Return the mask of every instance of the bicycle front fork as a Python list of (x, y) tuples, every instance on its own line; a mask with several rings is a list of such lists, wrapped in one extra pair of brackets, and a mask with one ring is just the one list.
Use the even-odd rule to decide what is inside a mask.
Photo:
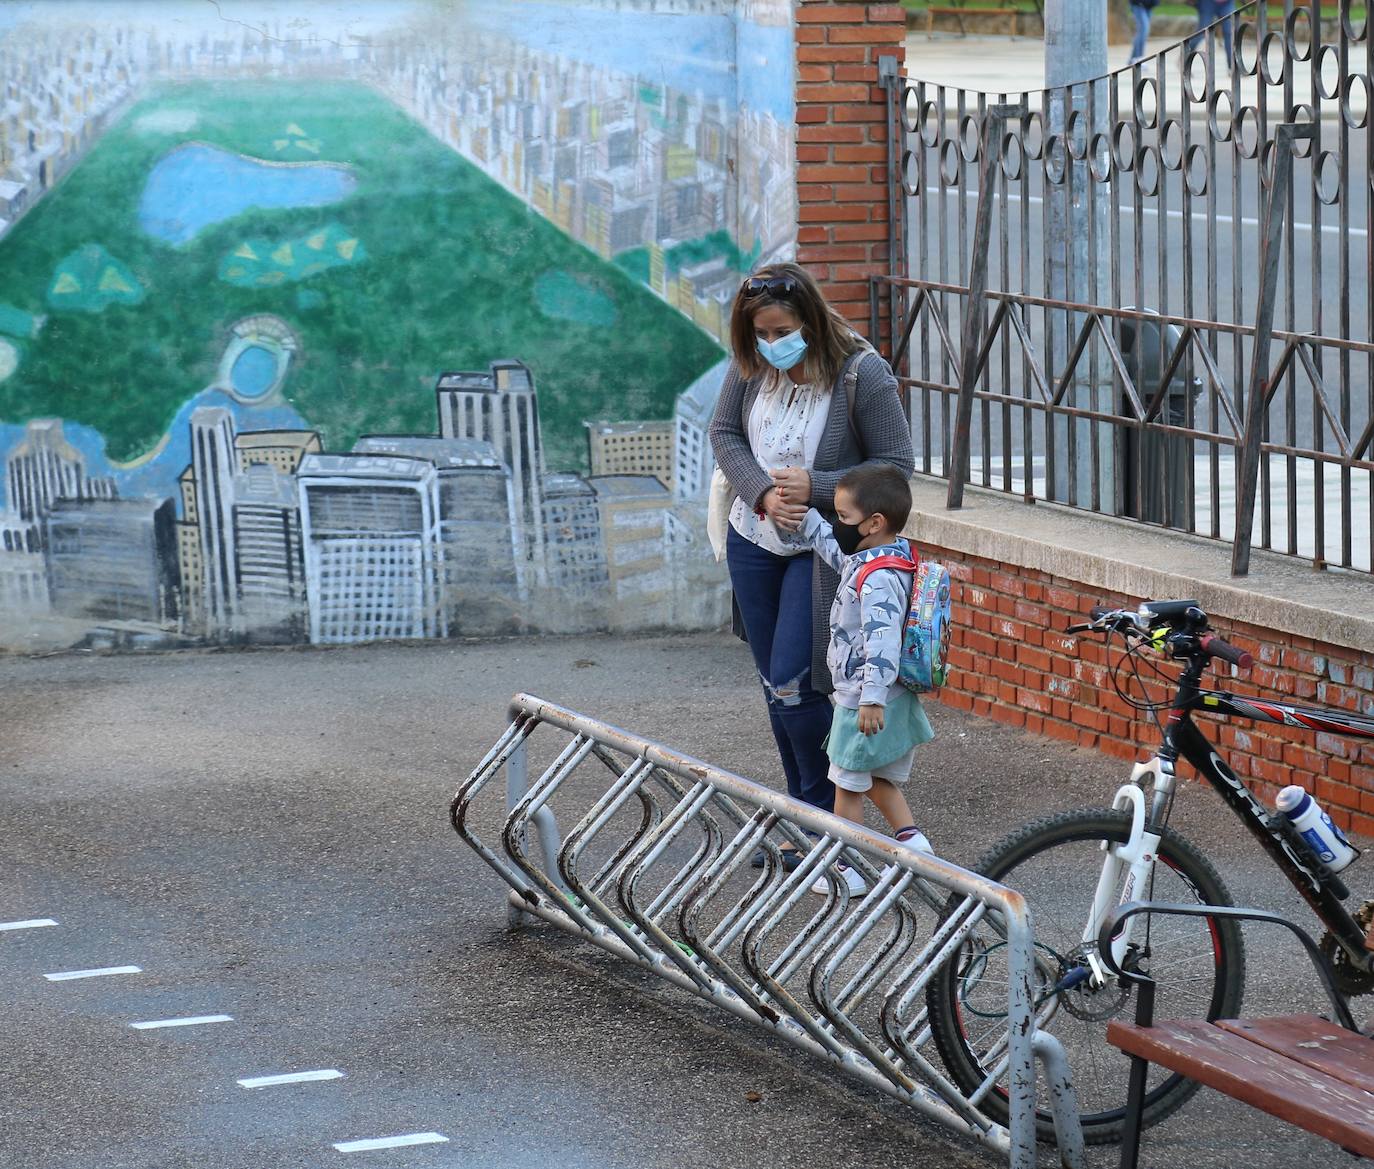
[[(1095, 989), (1104, 986), (1112, 979), (1099, 954), (1097, 944), (1098, 933), (1108, 913), (1121, 904), (1150, 895), (1152, 870), (1157, 857), (1161, 834), (1146, 827), (1160, 823), (1174, 789), (1175, 775), (1172, 761), (1155, 756), (1150, 761), (1134, 765), (1130, 782), (1119, 789), (1113, 800), (1113, 810), (1130, 812), (1132, 825), (1125, 843), (1102, 841), (1104, 860), (1095, 892), (1090, 916), (1081, 939), (1086, 967), (1065, 977), (1078, 983), (1088, 980)], [(1120, 969), (1130, 947), (1136, 919), (1130, 917), (1112, 940), (1112, 963)], [(1147, 813), (1144, 780), (1150, 779), (1152, 807)]]

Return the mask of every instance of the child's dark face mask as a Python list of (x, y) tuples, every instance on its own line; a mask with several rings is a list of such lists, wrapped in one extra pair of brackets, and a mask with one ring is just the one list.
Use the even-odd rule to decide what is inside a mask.
[(859, 545), (866, 537), (859, 531), (860, 527), (872, 517), (866, 517), (858, 523), (854, 524), (846, 523), (837, 516), (832, 525), (832, 529), (837, 545), (846, 556), (855, 554), (859, 549)]

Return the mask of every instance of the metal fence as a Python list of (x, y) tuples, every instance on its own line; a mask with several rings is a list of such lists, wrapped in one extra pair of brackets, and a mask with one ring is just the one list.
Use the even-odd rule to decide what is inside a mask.
[[(1052, 1109), (1062, 1165), (1081, 1168), (1085, 1157), (1069, 1070), (1057, 1040), (1035, 1028), (1033, 934), (1023, 897), (1003, 886), (690, 757), (526, 694), (511, 701), (512, 723), (458, 791), (450, 808), (454, 829), (511, 887), (507, 906), (512, 924), (539, 918), (632, 962), (858, 1078), (936, 1122), (1005, 1154), (1017, 1169), (1035, 1166), (1036, 1057), (1046, 1066), (1041, 1105)], [(1009, 955), (1006, 1028), (1002, 1060), (983, 1089), (1005, 1082), (1011, 1111), (1005, 1127), (986, 1116), (975, 1095), (967, 1099), (924, 1051), (931, 1039), (924, 992), (982, 921), (1002, 934)], [(833, 865), (841, 856), (867, 878), (868, 892), (852, 896)], [(787, 872), (777, 846), (785, 840), (805, 853), (800, 867)], [(819, 876), (829, 881), (823, 899), (809, 891)], [(758, 871), (749, 862), (760, 847), (767, 861)], [(493, 779), (505, 769), (504, 803)], [(544, 767), (531, 784), (531, 755)], [(554, 733), (531, 741), (541, 727)], [(482, 835), (500, 834), (497, 847)]]
[(1367, 287), (1374, 262), (1368, 28), (1363, 9), (1287, 3), (1281, 10), (1251, 3), (1202, 36), (1099, 79), (1038, 92), (987, 94), (904, 78), (887, 68), (892, 275), (873, 281), (873, 333), (887, 338), (908, 394), (919, 471), (950, 477), (955, 507), (964, 482), (1233, 541), (1233, 572), (1246, 572), (1251, 545), (1370, 572), (1374, 468), (1374, 300)]

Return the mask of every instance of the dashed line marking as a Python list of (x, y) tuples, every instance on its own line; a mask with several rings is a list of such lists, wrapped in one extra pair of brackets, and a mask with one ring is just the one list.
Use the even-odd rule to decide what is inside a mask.
[(333, 1145), (334, 1149), (341, 1152), (367, 1151), (380, 1149), (438, 1143), (447, 1143), (449, 1138), (435, 1132), (424, 1132), (397, 1136), (340, 1142)]
[(50, 918), (44, 918), (0, 923), (0, 932), (57, 926), (59, 922)]
[(123, 966), (51, 973), (43, 975), (48, 980), (53, 982), (98, 977), (128, 974), (134, 974), (142, 972), (139, 966)]
[(191, 1026), (233, 1021), (232, 1016), (220, 1014), (135, 1022), (130, 1024), (131, 1028), (143, 1030)]
[(343, 1073), (335, 1069), (320, 1069), (301, 1072), (278, 1074), (237, 1079), (237, 1083), (247, 1089), (252, 1089), (286, 1084), (335, 1080), (343, 1078)]

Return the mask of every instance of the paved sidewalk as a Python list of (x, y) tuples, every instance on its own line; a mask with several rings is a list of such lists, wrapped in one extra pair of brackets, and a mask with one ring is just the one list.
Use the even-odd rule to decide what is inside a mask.
[[(0, 921), (68, 915), (63, 929), (9, 935), (0, 955), (12, 1026), (0, 1080), (0, 1129), (40, 1142), (24, 1169), (252, 1169), (252, 1164), (311, 1165), (303, 1130), (375, 1136), (403, 1110), (412, 1129), (443, 1128), (454, 1143), (386, 1162), (389, 1166), (593, 1169), (749, 1169), (792, 1161), (834, 1167), (978, 1169), (996, 1163), (885, 1099), (632, 968), (543, 928), (506, 931), (501, 884), (448, 828), (445, 812), (455, 786), (503, 728), (508, 695), (523, 688), (775, 786), (779, 771), (746, 647), (722, 633), (634, 638), (592, 637), (236, 653), (0, 658), (0, 833), (8, 843)], [(942, 855), (966, 864), (1014, 826), (1059, 809), (1106, 804), (1127, 773), (1122, 764), (937, 706), (912, 793), (920, 822)], [(1284, 1169), (1337, 1156), (1324, 1142), (1206, 1092), (1146, 1137), (1151, 1169)], [(225, 1001), (243, 1008), (239, 1029), (136, 1044), (117, 1023), (129, 993), (111, 981), (58, 998), (32, 972), (106, 965), (113, 951), (150, 955), (141, 1019), (202, 1010)], [(1238, 899), (1306, 916), (1210, 791), (1184, 786), (1174, 823), (1208, 850)], [(1248, 932), (1251, 1011), (1305, 1010), (1321, 1005), (1313, 980), (1287, 939)], [(232, 1075), (280, 1070), (268, 1058), (347, 1070), (337, 1089), (261, 1098), (235, 1087)], [(1351, 875), (1357, 895), (1374, 877), (1368, 856)], [(102, 947), (57, 958), (49, 948), (99, 942)], [(1093, 1153), (1094, 1167), (1116, 1164), (1112, 1148)]]

